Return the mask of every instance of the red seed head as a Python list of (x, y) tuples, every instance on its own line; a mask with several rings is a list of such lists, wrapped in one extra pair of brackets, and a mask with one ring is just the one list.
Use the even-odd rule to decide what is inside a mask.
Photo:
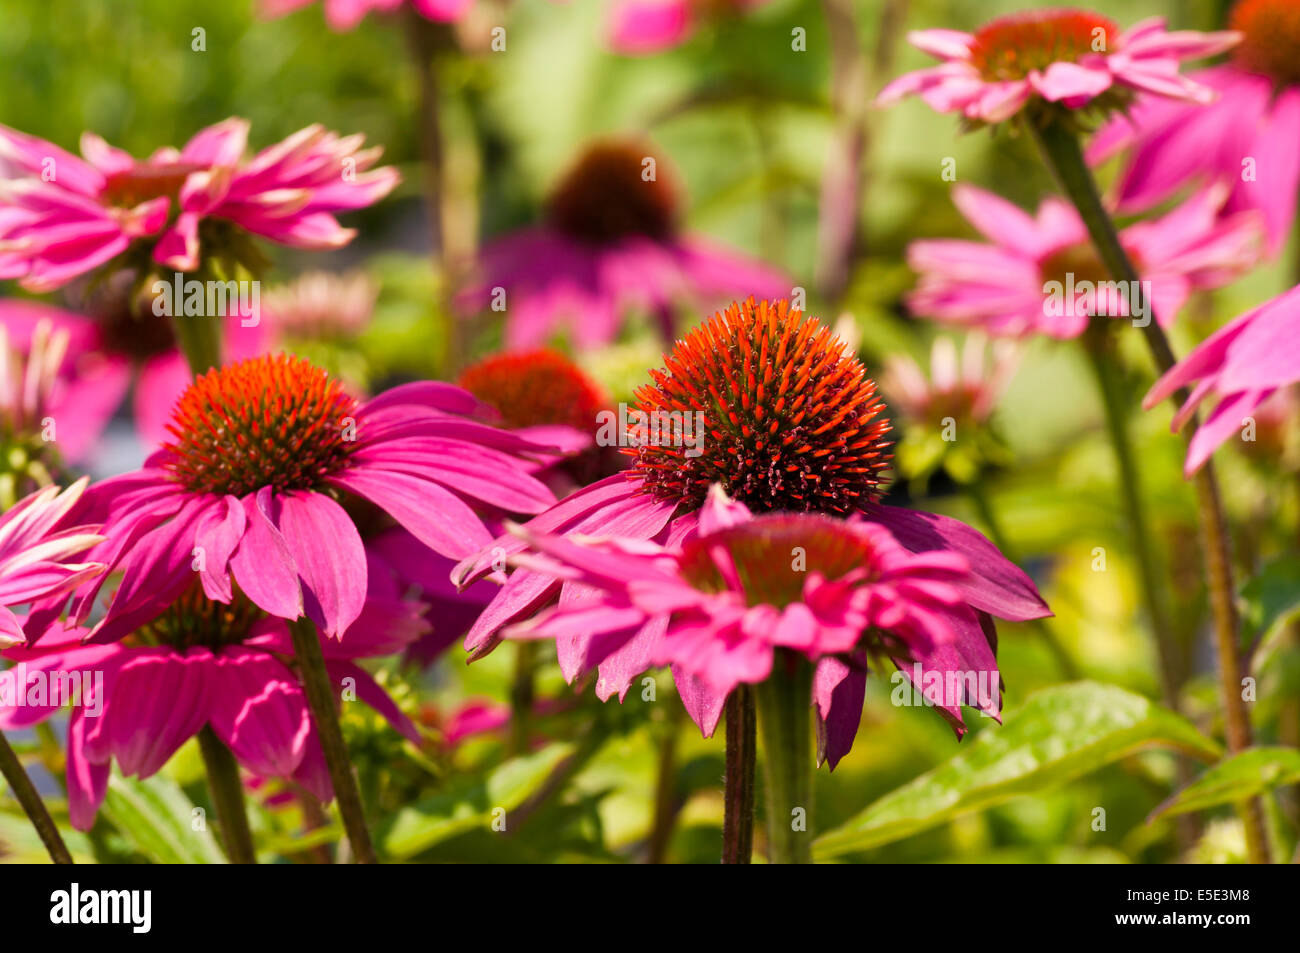
[(598, 413), (606, 406), (607, 400), (597, 385), (580, 369), (563, 355), (549, 349), (523, 353), (504, 353), (491, 356), (467, 368), (460, 377), (459, 385), (499, 411), (506, 426), (516, 428), (547, 424), (564, 424), (583, 431), (594, 431)]
[(878, 498), (890, 457), (884, 406), (860, 361), (819, 321), (790, 308), (787, 300), (755, 302), (752, 298), (714, 315), (676, 343), (662, 370), (650, 372), (653, 382), (635, 393), (648, 425), (635, 447), (627, 449), (647, 491), (662, 499), (677, 500), (690, 509), (701, 505), (712, 483), (720, 483), (730, 496), (756, 511), (790, 510), (847, 514)]
[(255, 357), (210, 371), (196, 379), (178, 401), (168, 429), (176, 439), (165, 446), (172, 456), (168, 464), (179, 481), (194, 491), (241, 496), (267, 485), (280, 490), (316, 488), (330, 474), (343, 468), (354, 444), (356, 402), (328, 373), (301, 358), (279, 354)]
[(1050, 9), (1015, 14), (997, 18), (987, 23), (976, 33), (971, 52), (971, 62), (987, 81), (1023, 80), (1031, 71), (1044, 69), (1054, 62), (1073, 62), (1090, 53), (1112, 51), (1120, 32), (1116, 23), (1098, 14), (1074, 9)]
[(1270, 77), (1279, 85), (1300, 85), (1300, 4), (1293, 0), (1241, 0), (1233, 10), (1230, 20), (1230, 27), (1245, 34), (1234, 54), (1236, 63), (1244, 69)]
[(594, 244), (608, 244), (633, 236), (664, 240), (675, 232), (680, 208), (680, 195), (674, 173), (645, 144), (634, 141), (610, 140), (592, 144), (561, 180), (549, 199), (548, 214), (553, 224), (572, 238)]

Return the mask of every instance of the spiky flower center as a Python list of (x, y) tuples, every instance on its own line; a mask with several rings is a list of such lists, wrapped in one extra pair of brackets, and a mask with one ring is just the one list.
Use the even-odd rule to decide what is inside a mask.
[(634, 235), (660, 240), (670, 237), (676, 229), (680, 202), (673, 172), (642, 143), (610, 141), (592, 145), (561, 180), (549, 199), (548, 214), (553, 224), (572, 238), (594, 244), (609, 244)]
[(592, 431), (596, 425), (596, 417), (607, 401), (597, 386), (575, 365), (564, 356), (554, 351), (539, 350), (525, 353), (505, 353), (491, 356), (465, 370), (459, 381), (461, 386), (499, 411), (506, 426), (513, 428), (550, 424), (564, 424), (583, 431)]
[(1230, 27), (1245, 34), (1234, 54), (1237, 64), (1244, 69), (1270, 77), (1280, 86), (1300, 84), (1300, 4), (1292, 0), (1241, 0), (1233, 10), (1230, 20)]
[(1115, 23), (1098, 14), (1072, 9), (1051, 9), (1014, 14), (994, 19), (980, 29), (971, 48), (971, 62), (985, 80), (1006, 81), (1024, 79), (1032, 71), (1045, 69), (1055, 62), (1076, 62), (1088, 54), (1112, 52), (1120, 31)]
[(636, 391), (643, 422), (630, 436), (636, 445), (626, 449), (648, 493), (694, 508), (702, 504), (711, 484), (720, 483), (730, 496), (757, 512), (781, 510), (848, 514), (878, 497), (890, 457), (884, 406), (862, 364), (828, 328), (782, 302), (748, 300), (718, 313), (676, 343), (662, 370), (651, 372), (653, 383)]
[(874, 553), (867, 539), (841, 521), (817, 514), (781, 514), (761, 515), (750, 521), (687, 541), (679, 557), (679, 571), (690, 584), (704, 592), (719, 592), (731, 588), (718, 565), (718, 549), (733, 566), (748, 605), (766, 604), (780, 608), (802, 600), (809, 572), (817, 572), (831, 581), (870, 565)]
[(168, 428), (176, 439), (167, 445), (171, 458), (168, 464), (179, 481), (193, 491), (242, 496), (267, 485), (280, 490), (318, 488), (327, 476), (343, 468), (355, 444), (357, 402), (325, 371), (300, 358), (284, 354), (255, 357), (211, 371), (195, 380), (179, 400)]

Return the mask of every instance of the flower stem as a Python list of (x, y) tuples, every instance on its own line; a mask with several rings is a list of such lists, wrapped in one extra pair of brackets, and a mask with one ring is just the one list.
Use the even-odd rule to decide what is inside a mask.
[(228, 859), (234, 864), (256, 864), (256, 857), (246, 811), (245, 799), (237, 762), (230, 750), (220, 740), (210, 726), (205, 725), (198, 735), (200, 749), (207, 773), (209, 785), (216, 808)]
[[(1241, 691), (1241, 669), (1237, 632), (1238, 628), (1227, 524), (1213, 463), (1208, 461), (1194, 476), (1204, 565), (1214, 621), (1214, 637), (1229, 752), (1236, 753), (1251, 745), (1251, 727)], [(1105, 209), (1075, 133), (1052, 114), (1027, 121), (1048, 166), (1084, 221), (1098, 254), (1114, 280), (1136, 283), (1141, 279), (1121, 243), (1113, 222)], [(1238, 805), (1243, 822), (1249, 859), (1254, 863), (1268, 863), (1269, 853), (1260, 801), (1257, 797)], [(1154, 361), (1162, 374), (1172, 368), (1177, 361), (1156, 317), (1150, 314), (1143, 330)], [(1182, 432), (1189, 443), (1200, 423), (1194, 414)], [(1181, 405), (1188, 396), (1184, 387), (1172, 396)]]
[(535, 700), (534, 669), (537, 657), (537, 643), (530, 640), (516, 640), (516, 656), (514, 677), (510, 692), (511, 710), (507, 753), (512, 757), (527, 752), (530, 733), (530, 724)]
[(16, 753), (2, 733), (0, 733), (0, 770), (10, 790), (24, 811), (46, 848), (53, 863), (58, 864), (72, 864), (73, 860), (53, 820), (22, 765)]
[(192, 373), (196, 377), (221, 364), (221, 318), (201, 316), (186, 317), (182, 314), (173, 314), (171, 320), (178, 346), (185, 358)]
[(763, 743), (764, 773), (767, 795), (768, 853), (770, 863), (791, 864), (811, 864), (812, 783), (814, 768), (811, 690), (813, 670), (808, 660), (787, 651), (778, 651), (769, 677), (755, 688)]
[(678, 736), (678, 725), (683, 709), (681, 705), (670, 705), (658, 743), (658, 757), (656, 772), (654, 813), (647, 851), (647, 864), (664, 864), (672, 837), (679, 807), (676, 780)]
[(303, 618), (290, 623), (294, 650), (307, 699), (316, 727), (347, 836), (357, 863), (378, 863), (367, 826), (359, 790), (343, 737), (334, 700), (334, 691), (326, 668), (315, 625), (309, 619)]
[[(1007, 559), (1014, 563), (1019, 563), (1010, 546), (981, 481), (977, 479), (965, 485), (966, 492), (972, 502), (992, 541)], [(1081, 677), (1081, 672), (1068, 651), (1058, 638), (1054, 629), (1044, 619), (1033, 619), (1029, 623), (1055, 660), (1063, 678), (1073, 681)]]
[(750, 864), (752, 855), (755, 795), (755, 770), (757, 758), (755, 692), (750, 686), (742, 684), (732, 691), (725, 704), (726, 737), (725, 741), (723, 864)]

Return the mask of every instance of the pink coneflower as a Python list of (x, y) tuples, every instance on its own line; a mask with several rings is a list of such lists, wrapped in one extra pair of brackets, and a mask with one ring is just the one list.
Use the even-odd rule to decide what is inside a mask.
[[(154, 618), (190, 585), (197, 571), (208, 598), (229, 604), (237, 588), (262, 610), (281, 619), (311, 618), (327, 636), (340, 636), (361, 613), (367, 586), (367, 559), (357, 524), (384, 512), (433, 551), (459, 559), (489, 543), (491, 538), (471, 505), (483, 504), (511, 512), (538, 512), (555, 500), (551, 492), (525, 471), (519, 457), (544, 447), (478, 421), (488, 410), (465, 391), (444, 383), (420, 382), (399, 386), (363, 403), (348, 395), (337, 381), (302, 358), (265, 355), (215, 369), (195, 380), (176, 405), (170, 428), (173, 440), (148, 459), (143, 469), (99, 483), (86, 493), (85, 508), (103, 522), (108, 540), (92, 554), (124, 575), (106, 611), (89, 636), (99, 643), (120, 638)], [(78, 592), (73, 617), (86, 620), (100, 584)]]
[(678, 46), (692, 36), (701, 26), (727, 17), (743, 15), (766, 4), (770, 0), (617, 0), (611, 5), (607, 27), (608, 42), (612, 50), (622, 54), (635, 55), (655, 53)]
[(945, 418), (981, 424), (987, 420), (1010, 380), (1018, 359), (1016, 345), (1006, 340), (993, 341), (991, 348), (985, 335), (975, 332), (967, 336), (960, 355), (952, 338), (937, 336), (932, 345), (931, 360), (928, 374), (912, 359), (897, 354), (886, 358), (881, 386), (892, 407), (914, 421), (935, 424)]
[[(200, 131), (182, 150), (164, 149), (140, 161), (87, 132), (82, 139), (83, 160), (43, 140), (1, 126), (0, 135), (0, 278), (18, 278), (29, 290), (49, 291), (114, 259), (136, 246), (142, 247), (154, 263), (188, 272), (199, 266), (200, 253), (223, 255), (230, 237), (221, 235), (222, 221), (285, 245), (311, 249), (340, 248), (355, 234), (338, 223), (333, 213), (364, 207), (388, 194), (400, 178), (394, 168), (371, 169), (379, 156), (379, 149), (361, 150), (362, 136), (341, 137), (313, 125), (243, 161), (249, 124), (234, 117)], [(214, 219), (217, 226), (200, 233), (200, 224)]]
[[(957, 240), (922, 240), (909, 245), (908, 262), (921, 276), (907, 303), (914, 313), (952, 324), (978, 327), (996, 336), (1021, 336), (1042, 333), (1062, 340), (1081, 335), (1093, 315), (1130, 316), (1130, 293), (1117, 288), (1096, 255), (1083, 222), (1072, 206), (1057, 197), (1043, 200), (1034, 218), (996, 195), (964, 184), (953, 189), (954, 203), (988, 242)], [(1124, 228), (1119, 237), (1150, 291), (1143, 304), (1153, 309), (1161, 325), (1168, 327), (1193, 291), (1220, 287), (1256, 264), (1262, 247), (1262, 226), (1256, 213), (1245, 212), (1221, 218), (1225, 189), (1206, 190), (1162, 218)]]
[(507, 347), (513, 350), (533, 350), (564, 329), (582, 349), (605, 344), (614, 339), (626, 310), (642, 310), (657, 318), (666, 329), (672, 328), (674, 311), (681, 305), (712, 306), (719, 299), (750, 295), (772, 297), (788, 294), (789, 284), (775, 271), (699, 239), (680, 233), (681, 196), (673, 172), (648, 147), (636, 142), (609, 141), (592, 144), (560, 182), (548, 200), (547, 223), (497, 239), (483, 248), (476, 281), (457, 297), (463, 309), (483, 311), (504, 296)]
[[(197, 583), (122, 641), (107, 645), (83, 644), (86, 632), (75, 627), (55, 627), (36, 647), (12, 649), (3, 654), (17, 665), (0, 677), (17, 680), (57, 672), (60, 685), (85, 673), (77, 698), (46, 698), (46, 704), (0, 707), (0, 729), (24, 728), (45, 720), (73, 701), (68, 727), (67, 768), (69, 815), (74, 828), (88, 830), (105, 795), (112, 760), (124, 775), (146, 778), (160, 770), (183, 744), (207, 725), (249, 771), (257, 775), (292, 779), (324, 802), (334, 794), (298, 673), (286, 621), (264, 615), (242, 596), (229, 605), (208, 601)], [(353, 660), (397, 652), (424, 630), (416, 608), (398, 599), (372, 596), (340, 640), (325, 640), (322, 648), (328, 673), (336, 686), (351, 678), (358, 698), (370, 705), (411, 741), (420, 743), (420, 733), (370, 675)]]
[(1248, 417), (1278, 389), (1300, 381), (1300, 349), (1295, 345), (1300, 333), (1300, 286), (1231, 321), (1199, 345), (1158, 380), (1144, 399), (1143, 408), (1150, 409), (1182, 387), (1192, 387), (1191, 394), (1173, 419), (1172, 429), (1179, 430), (1203, 401), (1212, 395), (1220, 399), (1190, 441), (1184, 475), (1193, 475), (1222, 443), (1246, 426)]
[[(585, 670), (620, 652), (645, 668), (672, 665), (676, 676), (693, 679), (718, 698), (725, 698), (738, 684), (766, 681), (780, 649), (800, 654), (822, 668), (814, 677), (814, 698), (824, 723), (832, 768), (847, 751), (859, 720), (862, 694), (856, 693), (856, 708), (836, 712), (835, 690), (851, 671), (864, 678), (867, 658), (893, 658), (902, 669), (917, 661), (926, 669), (936, 653), (950, 649), (962, 633), (980, 632), (980, 621), (965, 603), (958, 583), (969, 582), (967, 560), (953, 551), (909, 552), (885, 528), (855, 515), (844, 521), (818, 514), (773, 513), (755, 517), (719, 492), (703, 504), (697, 533), (678, 547), (615, 540), (576, 540), (518, 530), (535, 555), (515, 557), (532, 571), (584, 587), (595, 597), (564, 603), (506, 631), (507, 637), (581, 641)], [(969, 702), (997, 711), (993, 697)]]
[(57, 428), (52, 412), (52, 394), (68, 343), (68, 332), (55, 329), (50, 321), (37, 321), (25, 342), (13, 342), (5, 323), (0, 319), (0, 470), (0, 513), (36, 487), (54, 482), (62, 466), (61, 456), (54, 451)]
[(104, 540), (96, 528), (69, 519), (86, 486), (83, 479), (62, 491), (52, 486), (29, 495), (0, 515), (0, 648), (26, 642), (23, 622), (7, 608), (59, 596), (101, 573), (105, 566), (94, 562), (71, 563), (71, 557), (84, 552)]
[[(370, 12), (385, 14), (407, 7), (429, 20), (437, 22), (453, 22), (458, 20), (473, 6), (474, 0), (323, 0), (325, 20), (331, 29), (338, 32), (353, 30)], [(259, 0), (259, 14), (266, 18), (278, 18), (313, 4), (318, 0)]]
[(341, 274), (326, 272), (307, 272), (288, 284), (272, 289), (265, 294), (264, 303), (267, 316), (276, 331), (283, 336), (311, 338), (353, 337), (365, 329), (371, 322), (379, 288), (363, 271)]
[[(629, 418), (629, 434), (619, 435), (632, 462), (628, 470), (579, 490), (525, 525), (523, 532), (535, 536), (597, 536), (652, 541), (670, 549), (684, 544), (697, 530), (698, 512), (714, 483), (753, 512), (787, 511), (847, 518), (856, 514), (884, 527), (911, 552), (951, 551), (964, 557), (971, 575), (957, 585), (965, 605), (1007, 619), (1037, 618), (1049, 613), (1031, 581), (978, 532), (954, 519), (879, 505), (889, 459), (885, 410), (863, 366), (826, 327), (781, 303), (749, 301), (720, 312), (678, 342), (664, 364), (638, 392), (640, 420)], [(559, 598), (561, 606), (582, 598), (584, 587), (525, 569), (516, 569), (471, 630), (465, 646), (479, 656), (498, 644), (502, 628), (526, 619)], [(646, 668), (636, 639), (602, 658), (596, 692), (603, 698), (625, 693), (633, 677)], [(488, 575), (501, 558), (524, 550), (523, 541), (507, 535), (458, 567), (456, 580), (463, 583)], [(706, 734), (712, 732), (721, 709), (719, 698), (684, 675), (677, 680), (685, 702)], [(995, 663), (986, 634), (978, 627), (960, 633), (947, 660), (967, 659), (964, 668), (986, 670)], [(569, 680), (587, 670), (590, 638), (577, 631), (556, 643), (561, 670)], [(959, 708), (946, 713), (960, 721)]]
[(1232, 187), (1226, 210), (1258, 209), (1266, 220), (1271, 252), (1277, 253), (1290, 231), (1300, 196), (1300, 153), (1293, 146), (1300, 138), (1300, 8), (1291, 0), (1242, 0), (1233, 11), (1230, 25), (1244, 37), (1228, 63), (1192, 74), (1196, 82), (1218, 94), (1209, 106), (1195, 106), (1158, 98), (1141, 97), (1127, 117), (1116, 117), (1099, 132), (1089, 147), (1088, 160), (1099, 163), (1122, 149), (1131, 149), (1117, 187), (1120, 211), (1140, 211), (1165, 200), (1185, 184), (1221, 181)]
[(944, 29), (911, 32), (908, 39), (914, 46), (943, 61), (942, 65), (905, 74), (887, 85), (878, 96), (878, 105), (889, 105), (913, 93), (939, 112), (960, 112), (970, 121), (993, 123), (1009, 119), (1036, 98), (1072, 109), (1121, 107), (1130, 101), (1135, 90), (1202, 104), (1213, 98), (1212, 90), (1178, 73), (1182, 61), (1212, 56), (1233, 46), (1241, 38), (1234, 32), (1166, 31), (1164, 18), (1149, 18), (1124, 31), (1101, 14), (1075, 9), (1053, 9), (1012, 14), (989, 21), (974, 34)]
[[(0, 300), (0, 327), (15, 349), (24, 354), (36, 353), (41, 326), (48, 326), (65, 339), (48, 392), (47, 411), (56, 423), (55, 444), (70, 462), (87, 461), (102, 433), (130, 390), (133, 422), (142, 440), (150, 446), (165, 440), (172, 409), (193, 378), (187, 363), (177, 348), (169, 320), (132, 308), (121, 301), (102, 309), (95, 318), (31, 302), (8, 299)], [(263, 352), (267, 338), (259, 326), (245, 327), (237, 316), (223, 320), (225, 357), (234, 361)]]

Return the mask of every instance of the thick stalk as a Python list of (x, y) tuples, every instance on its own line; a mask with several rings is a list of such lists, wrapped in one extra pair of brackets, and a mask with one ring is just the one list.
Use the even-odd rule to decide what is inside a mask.
[(1107, 431), (1117, 464), (1119, 489), (1140, 578), (1141, 595), (1155, 639), (1165, 704), (1174, 710), (1180, 710), (1177, 642), (1165, 598), (1161, 572), (1151, 545), (1152, 534), (1128, 426), (1128, 401), (1122, 378), (1106, 337), (1108, 328), (1095, 323), (1086, 332), (1085, 348), (1095, 375), (1102, 400)]
[(171, 320), (178, 346), (195, 377), (221, 365), (221, 318), (206, 316), (186, 316), (182, 314), (174, 314)]
[(812, 785), (814, 769), (811, 691), (813, 670), (810, 662), (789, 652), (778, 651), (769, 678), (755, 687), (762, 738), (768, 826), (768, 854), (770, 863), (793, 864), (811, 864), (812, 823)]
[(527, 752), (531, 728), (531, 721), (535, 699), (534, 670), (536, 663), (538, 646), (534, 641), (524, 639), (515, 641), (516, 655), (514, 678), (510, 693), (511, 711), (507, 752), (509, 756), (513, 757)]
[(289, 623), (300, 676), (321, 744), (340, 812), (352, 851), (358, 863), (376, 863), (377, 859), (371, 841), (358, 786), (342, 734), (334, 699), (334, 691), (324, 661), (315, 624), (304, 618)]
[[(1203, 559), (1214, 622), (1214, 635), (1228, 747), (1233, 754), (1251, 746), (1251, 728), (1241, 689), (1241, 665), (1238, 650), (1238, 629), (1227, 525), (1213, 463), (1208, 461), (1194, 476)], [(1030, 117), (1027, 124), (1058, 183), (1079, 212), (1101, 260), (1114, 280), (1134, 283), (1127, 286), (1137, 288), (1140, 277), (1124, 249), (1087, 166), (1076, 135), (1056, 117)], [(1267, 863), (1270, 856), (1258, 797), (1239, 806), (1250, 862)], [(1163, 374), (1177, 362), (1156, 317), (1150, 312), (1148, 299), (1147, 321), (1143, 330), (1155, 363)], [(1189, 443), (1200, 422), (1194, 414), (1182, 432)], [(1172, 396), (1179, 405), (1188, 398), (1185, 387)]]
[(725, 705), (725, 731), (724, 814), (722, 864), (750, 864), (752, 855), (755, 793), (755, 771), (757, 759), (756, 714), (753, 688), (742, 684), (732, 691)]
[[(965, 485), (965, 489), (988, 533), (991, 540), (1009, 561), (1019, 564), (990, 502), (982, 482), (976, 480)], [(1063, 678), (1067, 680), (1075, 680), (1081, 677), (1081, 673), (1070, 654), (1057, 637), (1053, 628), (1044, 619), (1033, 619), (1029, 623), (1055, 660)]]
[(256, 857), (246, 811), (245, 797), (236, 759), (211, 728), (205, 725), (198, 735), (199, 746), (206, 769), (210, 788), (228, 858), (232, 864), (256, 864)]
[(73, 860), (53, 820), (22, 765), (17, 755), (4, 736), (0, 732), (0, 773), (44, 844), (52, 862), (56, 864), (72, 864)]
[(665, 862), (679, 807), (677, 791), (677, 769), (678, 725), (683, 709), (681, 705), (671, 705), (658, 742), (658, 756), (656, 772), (654, 811), (647, 852), (647, 863), (652, 864), (661, 864)]

